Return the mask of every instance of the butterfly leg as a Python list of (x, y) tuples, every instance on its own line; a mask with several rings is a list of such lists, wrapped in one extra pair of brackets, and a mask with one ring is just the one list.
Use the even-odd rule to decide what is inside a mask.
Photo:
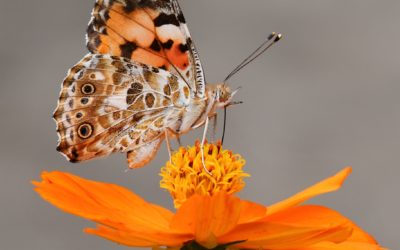
[(168, 131), (166, 128), (165, 133), (165, 137), (168, 151), (170, 162), (171, 164), (172, 162), (172, 160), (171, 147), (168, 135)]
[(211, 117), (213, 121), (213, 130), (211, 138), (211, 142), (215, 142), (215, 140), (217, 132), (217, 114), (216, 114)]
[(179, 145), (179, 147), (182, 147), (182, 144), (180, 139), (180, 135), (177, 135), (177, 141)]
[(206, 172), (210, 175), (212, 175), (212, 174), (206, 167), (205, 163), (204, 150), (204, 146), (206, 138), (209, 122), (209, 117), (207, 117), (205, 123), (205, 127), (204, 129), (203, 136), (200, 147), (202, 160), (203, 167)]

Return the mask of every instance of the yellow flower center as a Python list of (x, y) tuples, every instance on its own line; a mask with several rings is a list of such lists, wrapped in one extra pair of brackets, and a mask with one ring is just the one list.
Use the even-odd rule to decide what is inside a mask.
[(160, 183), (160, 187), (168, 190), (174, 200), (175, 208), (179, 208), (184, 202), (194, 194), (207, 195), (211, 196), (215, 193), (223, 191), (229, 194), (235, 193), (241, 190), (245, 185), (243, 178), (250, 175), (242, 171), (245, 161), (239, 154), (234, 154), (229, 150), (223, 149), (220, 142), (213, 144), (205, 143), (204, 148), (204, 158), (205, 166), (211, 175), (204, 170), (201, 151), (200, 143), (197, 141), (195, 146), (186, 148), (182, 147), (172, 155), (171, 159), (161, 170), (160, 176), (162, 176)]

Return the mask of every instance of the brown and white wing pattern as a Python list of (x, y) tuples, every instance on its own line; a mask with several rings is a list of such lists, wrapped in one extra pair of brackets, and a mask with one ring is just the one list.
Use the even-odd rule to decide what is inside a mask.
[(59, 136), (59, 144), (57, 149), (65, 155), (70, 161), (75, 162), (91, 159), (96, 157), (108, 155), (114, 152), (137, 152), (140, 148), (145, 154), (140, 155), (142, 161), (136, 160), (132, 162), (131, 167), (138, 167), (142, 166), (153, 157), (164, 137), (166, 127), (170, 126), (168, 122), (174, 122), (174, 113), (189, 102), (189, 90), (185, 83), (172, 73), (158, 68), (131, 61), (127, 58), (98, 54), (88, 54), (80, 62), (70, 69), (63, 83), (57, 108), (54, 114), (54, 118), (57, 123), (57, 129)]
[(92, 17), (89, 23), (87, 34), (87, 44), (88, 48), (92, 53), (107, 54), (129, 58), (129, 59), (173, 72), (183, 80), (189, 87), (192, 94), (201, 98), (205, 96), (205, 81), (202, 67), (196, 50), (187, 27), (186, 22), (178, 3), (177, 0), (97, 0), (94, 8), (92, 12)]

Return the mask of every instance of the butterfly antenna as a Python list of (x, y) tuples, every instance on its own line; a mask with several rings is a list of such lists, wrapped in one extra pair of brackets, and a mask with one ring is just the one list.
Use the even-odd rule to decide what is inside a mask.
[(269, 48), (280, 40), (281, 40), (282, 36), (281, 34), (277, 34), (273, 31), (268, 37), (260, 46), (245, 59), (225, 78), (224, 83), (225, 83), (233, 76), (243, 68), (253, 61), (269, 49)]
[(226, 129), (227, 113), (227, 107), (224, 107), (224, 118), (223, 127), (223, 131), (221, 141), (221, 145), (225, 144), (224, 143), (225, 133)]

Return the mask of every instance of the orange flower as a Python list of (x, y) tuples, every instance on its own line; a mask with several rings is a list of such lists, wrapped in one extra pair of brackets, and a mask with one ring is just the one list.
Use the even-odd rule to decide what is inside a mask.
[[(182, 203), (176, 213), (170, 211), (157, 205), (147, 202), (135, 194), (120, 186), (87, 180), (71, 174), (60, 172), (42, 173), (42, 182), (34, 182), (37, 191), (44, 199), (68, 213), (74, 214), (93, 221), (98, 224), (97, 228), (84, 230), (88, 233), (102, 237), (124, 245), (136, 247), (157, 247), (164, 246), (172, 248), (198, 249), (227, 248), (238, 248), (281, 250), (383, 250), (377, 244), (374, 239), (345, 217), (326, 207), (311, 205), (299, 205), (305, 201), (317, 195), (337, 190), (352, 170), (347, 168), (337, 174), (287, 199), (268, 207), (240, 199), (233, 194), (229, 194), (227, 189), (206, 194), (193, 193), (184, 200), (179, 196)], [(219, 149), (215, 156), (230, 154)], [(186, 178), (187, 173), (183, 172), (180, 178)], [(161, 175), (167, 174), (168, 166)], [(206, 161), (206, 166), (210, 167), (207, 162), (219, 162), (218, 161)], [(200, 185), (211, 186), (204, 182)], [(209, 182), (216, 182), (213, 178)]]

